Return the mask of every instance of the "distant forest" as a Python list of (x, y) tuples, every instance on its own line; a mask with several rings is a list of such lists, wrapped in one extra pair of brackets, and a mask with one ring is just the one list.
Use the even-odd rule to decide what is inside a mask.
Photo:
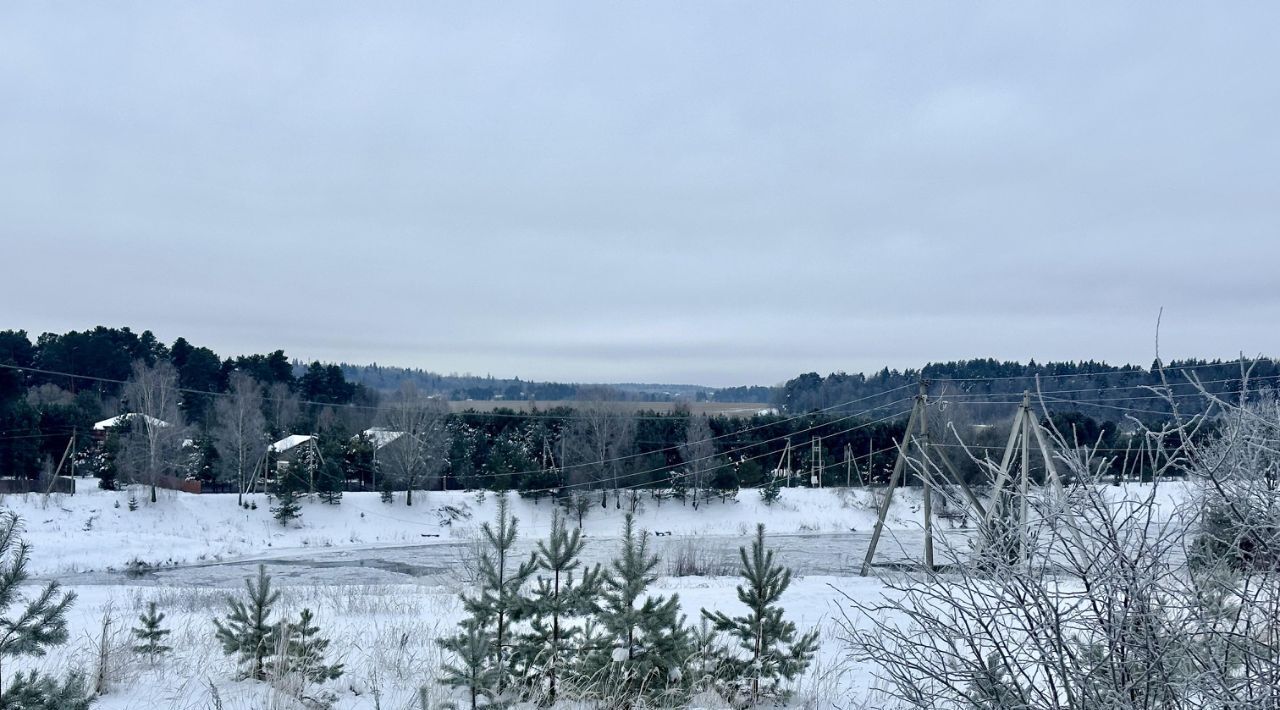
[[(101, 479), (103, 487), (140, 479), (135, 432), (104, 437), (91, 429), (96, 421), (143, 409), (129, 399), (130, 385), (145, 375), (171, 377), (181, 398), (160, 418), (182, 433), (183, 447), (149, 475), (201, 481), (212, 490), (240, 484), (229, 460), (228, 403), (245, 399), (256, 413), (248, 450), (259, 460), (267, 444), (298, 433), (315, 437), (317, 455), (333, 465), (323, 476), (333, 491), (370, 489), (375, 483), (384, 492), (447, 488), (512, 489), (532, 493), (638, 488), (724, 492), (769, 481), (771, 471), (790, 459), (794, 470), (817, 468), (825, 485), (881, 480), (892, 464), (919, 381), (926, 380), (939, 442), (962, 431), (969, 443), (984, 451), (999, 449), (1023, 391), (1032, 391), (1037, 412), (1044, 406), (1059, 427), (1128, 460), (1133, 416), (1151, 424), (1169, 418), (1172, 408), (1159, 389), (1166, 380), (1181, 414), (1200, 412), (1205, 404), (1190, 377), (1213, 394), (1235, 398), (1243, 386), (1239, 362), (1188, 360), (1147, 368), (1091, 362), (1023, 364), (984, 359), (927, 365), (919, 370), (885, 370), (872, 374), (804, 374), (777, 388), (751, 387), (725, 389), (664, 385), (575, 385), (438, 374), (392, 367), (297, 362), (282, 351), (226, 357), (180, 338), (166, 345), (148, 331), (100, 327), (91, 330), (41, 334), (33, 342), (24, 331), (0, 331), (0, 476), (41, 480), (75, 450), (71, 465)], [(511, 408), (447, 413), (430, 476), (396, 476), (369, 463), (369, 427), (387, 426), (405, 390), (412, 390), (418, 406), (443, 399), (501, 399), (567, 403), (518, 411)], [(700, 417), (685, 407), (623, 408), (616, 402), (711, 399), (772, 403), (776, 410), (757, 415)], [(1250, 396), (1274, 398), (1280, 374), (1275, 362), (1266, 358), (1251, 362)], [(1116, 470), (1134, 470), (1137, 465), (1117, 459)]]
[(607, 387), (617, 399), (644, 402), (669, 402), (683, 399), (691, 401), (744, 402), (767, 403), (774, 401), (777, 388), (761, 386), (714, 388), (695, 385), (624, 383), (611, 383), (607, 385), (526, 381), (519, 378), (508, 379), (485, 376), (450, 374), (446, 375), (420, 369), (386, 366), (378, 364), (360, 365), (340, 362), (339, 367), (349, 381), (383, 392), (396, 391), (404, 382), (411, 382), (422, 391), (457, 401), (473, 400), (478, 401), (504, 400), (509, 401), (561, 401), (578, 399), (582, 388), (590, 387), (592, 392), (598, 392), (600, 387)]
[[(1204, 360), (1174, 360), (1161, 366), (1157, 361), (1148, 369), (1133, 365), (1114, 366), (1096, 361), (1035, 363), (1002, 362), (990, 358), (928, 364), (920, 369), (893, 370), (886, 368), (870, 375), (835, 373), (823, 377), (816, 373), (806, 373), (785, 383), (775, 394), (774, 404), (789, 413), (859, 411), (891, 407), (894, 402), (914, 393), (920, 380), (927, 381), (930, 396), (960, 403), (996, 405), (1018, 401), (1025, 390), (1032, 393), (1035, 404), (1057, 412), (1078, 412), (1101, 420), (1116, 421), (1128, 413), (1146, 421), (1164, 419), (1173, 412), (1169, 400), (1152, 389), (1166, 387), (1183, 414), (1202, 412), (1205, 402), (1192, 378), (1212, 394), (1225, 397), (1239, 396), (1245, 372), (1240, 361)], [(1272, 359), (1262, 358), (1248, 362), (1249, 390), (1256, 396), (1273, 396), (1280, 383), (1280, 366)]]

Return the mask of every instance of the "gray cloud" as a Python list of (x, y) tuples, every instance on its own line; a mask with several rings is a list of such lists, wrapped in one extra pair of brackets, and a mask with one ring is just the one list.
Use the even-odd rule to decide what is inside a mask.
[(284, 348), (294, 355), (548, 379), (776, 382), (804, 370), (865, 369), (971, 356), (1149, 362), (1157, 309), (1167, 308), (1162, 343), (1170, 357), (1280, 351), (1276, 281), (1278, 53), (1272, 35), (1280, 10), (1255, 3), (1160, 8), (1108, 4), (951, 6), (933, 4), (541, 3), (528, 5), (279, 3), (9, 4), (0, 11), (0, 245), (5, 255), (2, 326), (52, 331), (101, 323), (150, 327), (167, 340), (182, 335), (226, 353)]

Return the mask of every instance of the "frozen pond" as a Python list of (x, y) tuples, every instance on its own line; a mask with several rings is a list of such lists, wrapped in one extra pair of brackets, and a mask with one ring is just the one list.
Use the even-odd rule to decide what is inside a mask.
[[(365, 549), (296, 551), (226, 562), (163, 568), (132, 575), (117, 572), (59, 575), (57, 579), (66, 584), (148, 584), (191, 587), (215, 587), (238, 586), (244, 578), (254, 574), (258, 564), (264, 564), (277, 583), (317, 585), (410, 584), (462, 588), (470, 584), (465, 572), (470, 545), (452, 541), (429, 544)], [(770, 535), (768, 539), (778, 558), (798, 575), (856, 576), (872, 536), (869, 532)], [(750, 544), (750, 536), (727, 535), (723, 536), (663, 536), (650, 538), (651, 550), (660, 556), (659, 574), (673, 575), (678, 560), (692, 560), (704, 574), (736, 575), (739, 546)], [(917, 563), (923, 557), (923, 533), (919, 531), (884, 531), (876, 557), (877, 564)], [(587, 538), (583, 558), (588, 563), (607, 563), (619, 546), (618, 538)], [(967, 533), (953, 530), (945, 533), (950, 544), (964, 548)], [(537, 544), (533, 539), (517, 543), (522, 555), (527, 556)], [(935, 545), (938, 564), (947, 560), (943, 543)]]

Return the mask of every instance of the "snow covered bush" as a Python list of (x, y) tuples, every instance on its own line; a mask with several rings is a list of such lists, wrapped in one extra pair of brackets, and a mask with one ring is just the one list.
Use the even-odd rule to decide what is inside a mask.
[[(1274, 563), (1276, 492), (1270, 452), (1280, 451), (1280, 419), (1274, 410), (1217, 403), (1221, 410), (1211, 418), (1197, 417), (1139, 433), (1155, 483), (1134, 499), (1105, 484), (1109, 463), (1098, 448), (1080, 447), (1054, 432), (1056, 464), (1076, 483), (1061, 496), (1038, 492), (1029, 526), (1010, 525), (988, 531), (988, 537), (1007, 537), (1001, 549), (1018, 549), (1029, 554), (968, 554), (952, 547), (953, 567), (886, 580), (887, 591), (877, 603), (852, 600), (842, 628), (852, 657), (873, 662), (884, 690), (902, 707), (955, 709), (1162, 708), (1277, 708), (1280, 700), (1280, 572)], [(1182, 472), (1201, 482), (1201, 498), (1172, 512), (1161, 498), (1161, 477)], [(1220, 426), (1219, 436), (1203, 436), (1209, 425)]]
[(1202, 510), (1191, 555), (1197, 565), (1212, 565), (1219, 562), (1241, 569), (1280, 570), (1280, 496), (1277, 491), (1280, 480), (1280, 451), (1275, 445), (1280, 438), (1280, 403), (1272, 401), (1232, 407), (1222, 419), (1220, 433), (1198, 456), (1198, 466), (1192, 469), (1192, 475), (1201, 481), (1201, 491), (1197, 504)]

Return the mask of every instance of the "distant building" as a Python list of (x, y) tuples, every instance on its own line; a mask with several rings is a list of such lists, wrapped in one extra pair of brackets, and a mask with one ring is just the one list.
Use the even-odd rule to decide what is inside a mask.
[(284, 454), (303, 444), (313, 441), (314, 437), (310, 435), (305, 435), (293, 434), (270, 444), (268, 448), (270, 452), (277, 454)]
[(139, 413), (126, 413), (114, 417), (96, 422), (92, 427), (95, 432), (104, 432), (130, 424), (139, 421), (143, 421), (157, 427), (167, 427), (171, 425), (168, 422)]
[(362, 435), (370, 440), (373, 444), (375, 451), (380, 450), (391, 444), (404, 436), (404, 432), (395, 431), (380, 427), (376, 427), (365, 430)]

